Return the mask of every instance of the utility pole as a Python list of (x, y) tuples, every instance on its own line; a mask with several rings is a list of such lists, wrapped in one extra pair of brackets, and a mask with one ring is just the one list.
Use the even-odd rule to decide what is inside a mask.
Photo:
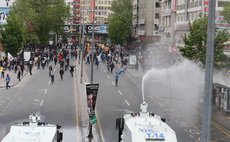
[(93, 17), (92, 15), (93, 18), (92, 29), (93, 27), (92, 32), (92, 38), (91, 53), (91, 85), (93, 82), (93, 69), (94, 61), (93, 57), (94, 51), (94, 32), (95, 22), (94, 24), (95, 20), (94, 22), (95, 10), (95, 0), (93, 0), (93, 8), (92, 13), (93, 11)]
[[(137, 0), (137, 9), (136, 7), (137, 11), (137, 16), (136, 20), (137, 18), (136, 25), (136, 29), (138, 29), (138, 32), (137, 32), (139, 36), (139, 7), (140, 0)], [(135, 67), (136, 65), (136, 69), (138, 72), (138, 56), (140, 43), (139, 42), (139, 37), (138, 38), (138, 43), (136, 49), (136, 63)]]
[(215, 16), (216, 0), (209, 0), (208, 5), (209, 3), (208, 10), (208, 25), (207, 44), (206, 54), (205, 73), (205, 78), (204, 95), (203, 114), (202, 127), (201, 138), (201, 142), (210, 142), (211, 134), (211, 130), (212, 112), (212, 103), (213, 91), (212, 93), (213, 87), (213, 71), (214, 53), (214, 44), (215, 26)]
[[(94, 25), (95, 10), (95, 0), (91, 0), (93, 1), (93, 9), (91, 9), (91, 12), (93, 12), (92, 15), (93, 13), (92, 19), (93, 17), (92, 21), (93, 19), (92, 24), (92, 29), (93, 27), (92, 32), (92, 37), (91, 52), (91, 79), (90, 83), (93, 84), (93, 72), (94, 58), (93, 60), (94, 56), (94, 31), (95, 23)], [(92, 142), (93, 137), (92, 130), (92, 125), (89, 121), (89, 132), (88, 136), (89, 142)], [(94, 111), (93, 113), (95, 113)]]
[[(82, 40), (81, 55), (81, 72), (80, 83), (84, 82), (83, 81), (82, 78), (83, 80), (83, 64), (84, 54), (85, 42), (84, 27), (84, 6), (85, 8), (84, 0), (83, 1), (83, 5), (82, 3), (83, 9), (82, 7), (83, 10), (81, 11), (83, 11), (81, 15), (82, 19), (82, 27), (81, 32), (82, 36)], [(80, 59), (80, 54), (79, 57)]]

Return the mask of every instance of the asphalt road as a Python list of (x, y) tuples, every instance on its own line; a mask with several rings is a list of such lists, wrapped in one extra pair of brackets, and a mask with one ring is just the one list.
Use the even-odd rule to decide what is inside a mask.
[[(77, 93), (76, 88), (76, 78), (71, 77), (68, 71), (64, 73), (64, 79), (62, 82), (58, 73), (58, 67), (56, 67), (54, 84), (51, 84), (48, 75), (48, 67), (44, 70), (38, 70), (34, 69), (32, 77), (29, 75), (24, 78), (21, 83), (8, 90), (0, 89), (0, 140), (8, 133), (10, 124), (27, 120), (29, 115), (36, 112), (41, 114), (44, 121), (51, 123), (62, 125), (62, 130), (64, 133), (64, 142), (70, 142), (77, 141), (81, 142), (81, 135), (79, 135), (80, 127), (77, 123), (76, 115), (79, 115), (76, 110), (77, 106), (76, 95), (82, 95)], [(123, 116), (123, 114), (128, 113), (132, 111), (139, 112), (142, 101), (142, 83), (136, 80), (134, 77), (127, 73), (121, 74), (117, 88), (115, 86), (114, 81), (115, 69), (113, 73), (107, 73), (106, 64), (101, 64), (98, 69), (94, 68), (93, 82), (100, 84), (97, 101), (96, 108), (98, 123), (98, 131), (100, 134), (101, 142), (117, 142), (118, 133), (115, 129), (115, 119)], [(167, 122), (177, 133), (178, 142), (200, 142), (201, 119), (201, 115), (193, 101), (198, 99), (196, 98), (185, 98), (172, 95), (179, 92), (172, 92), (168, 84), (160, 82), (151, 82), (146, 81), (144, 85), (145, 100), (149, 105), (148, 110), (151, 111), (160, 116), (166, 118)], [(222, 127), (215, 123), (212, 126), (212, 136), (213, 142), (224, 142), (228, 140), (222, 139), (229, 137), (229, 133), (225, 132)], [(90, 66), (86, 64), (86, 70), (90, 81)], [(172, 82), (171, 88), (175, 87)]]
[(0, 91), (0, 138), (1, 139), (6, 135), (9, 130), (9, 125), (15, 122), (20, 122), (24, 120), (28, 120), (29, 115), (33, 113), (37, 113), (41, 114), (43, 120), (50, 123), (55, 124), (60, 124), (64, 133), (64, 142), (77, 141), (77, 129), (79, 129), (76, 123), (76, 106), (75, 99), (74, 80), (70, 75), (69, 71), (65, 72), (63, 81), (61, 81), (58, 72), (59, 66), (54, 67), (55, 73), (55, 81), (52, 85), (50, 82), (50, 78), (48, 75), (48, 68), (45, 68), (45, 70), (39, 69), (41, 70), (34, 69), (32, 76), (28, 75), (16, 86), (8, 90), (2, 89)]
[[(144, 86), (145, 101), (149, 104), (148, 110), (166, 119), (167, 122), (177, 134), (178, 142), (200, 142), (200, 137), (201, 129), (202, 115), (200, 112), (199, 97), (191, 94), (191, 92), (179, 92), (175, 89), (177, 85), (172, 81), (167, 81), (168, 83), (156, 81), (158, 82), (154, 82), (151, 78), (150, 81), (145, 81)], [(97, 109), (97, 115), (99, 123), (99, 128), (98, 128), (102, 135), (102, 142), (117, 142), (118, 133), (115, 129), (115, 118), (122, 117), (124, 113), (128, 113), (132, 111), (136, 112), (140, 112), (140, 105), (142, 101), (142, 83), (135, 79), (134, 77), (127, 73), (122, 74), (119, 80), (118, 87), (115, 87), (114, 82), (114, 77), (116, 69), (112, 74), (107, 72), (106, 66), (107, 65), (103, 64), (97, 69), (94, 68), (94, 74), (93, 79), (94, 83), (99, 83), (100, 85), (96, 107)], [(229, 133), (221, 126), (213, 121), (212, 130), (212, 142), (225, 142), (229, 140)], [(182, 86), (181, 90), (190, 90), (181, 84), (177, 86)], [(90, 79), (90, 66), (88, 66), (87, 71)]]

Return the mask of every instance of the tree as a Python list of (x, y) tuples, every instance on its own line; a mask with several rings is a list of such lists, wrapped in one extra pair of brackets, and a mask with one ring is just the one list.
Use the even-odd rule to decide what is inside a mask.
[(224, 16), (225, 21), (230, 24), (230, 3), (226, 3), (225, 5), (224, 3), (224, 7), (222, 12), (221, 13), (222, 16)]
[(109, 37), (113, 43), (120, 44), (122, 45), (123, 44), (127, 41), (131, 34), (132, 15), (132, 2), (129, 0), (115, 0), (112, 2), (112, 6), (111, 9), (114, 13), (109, 17), (109, 27), (108, 31), (109, 33)]
[(16, 16), (11, 12), (10, 12), (7, 18), (7, 24), (4, 25), (2, 30), (1, 31), (2, 39), (1, 37), (1, 42), (6, 53), (10, 53), (14, 56), (16, 56), (19, 51), (21, 51), (24, 40), (23, 37), (23, 31), (21, 23), (17, 16)]
[(35, 20), (36, 14), (34, 9), (30, 2), (27, 0), (17, 0), (11, 8), (11, 12), (15, 14), (15, 16), (17, 16), (20, 21), (22, 25), (23, 31), (23, 35), (25, 39), (26, 44), (30, 42), (38, 42), (38, 38), (36, 33), (37, 25)]
[[(196, 62), (200, 63), (204, 66), (205, 65), (207, 41), (207, 32), (208, 20), (206, 16), (205, 18), (201, 18), (196, 20), (191, 23), (189, 23), (189, 33), (183, 37), (184, 45), (185, 43), (184, 47), (179, 47), (179, 49), (183, 56), (195, 61)], [(223, 31), (216, 31), (215, 38), (215, 46), (214, 44), (215, 50), (214, 49), (215, 54), (214, 61), (214, 66), (216, 67), (220, 67), (226, 56), (225, 56), (223, 51), (224, 45), (223, 43), (227, 41), (229, 37), (229, 35), (227, 31), (225, 30), (221, 30)]]
[(34, 9), (36, 14), (36, 18), (35, 18), (37, 26), (36, 32), (38, 36), (41, 43), (46, 44), (48, 43), (50, 36), (50, 32), (55, 32), (56, 34), (61, 33), (62, 29), (61, 28), (64, 24), (65, 19), (68, 18), (69, 14), (69, 7), (65, 4), (64, 0), (29, 0)]

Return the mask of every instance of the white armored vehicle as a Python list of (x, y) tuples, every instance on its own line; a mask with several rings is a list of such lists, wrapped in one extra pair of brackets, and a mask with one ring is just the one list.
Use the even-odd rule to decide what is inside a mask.
[(147, 112), (147, 108), (148, 104), (144, 102), (141, 105), (141, 109), (142, 111), (138, 114), (134, 113), (126, 114), (121, 118), (116, 119), (116, 129), (119, 130), (119, 135), (118, 142), (177, 142), (176, 133), (165, 123), (165, 119), (157, 115), (152, 114), (154, 113)]
[(37, 115), (34, 114), (29, 116), (30, 122), (25, 122), (13, 124), (10, 128), (10, 132), (5, 136), (1, 142), (61, 142), (62, 140), (63, 134), (58, 130), (62, 127), (61, 126), (47, 123), (43, 122), (38, 122), (40, 121), (40, 117)]

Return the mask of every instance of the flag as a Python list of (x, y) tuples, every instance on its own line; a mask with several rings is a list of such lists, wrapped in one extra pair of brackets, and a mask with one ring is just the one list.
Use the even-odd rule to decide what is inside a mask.
[(9, 61), (12, 61), (13, 60), (13, 56), (8, 52), (8, 56), (7, 57)]

